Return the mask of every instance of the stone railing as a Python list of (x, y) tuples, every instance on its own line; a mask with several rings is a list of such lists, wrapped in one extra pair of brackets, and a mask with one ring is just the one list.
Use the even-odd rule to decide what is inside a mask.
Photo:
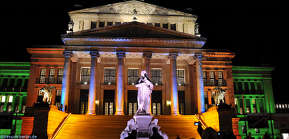
[(50, 110), (48, 114), (48, 118), (47, 131), (48, 139), (52, 138), (52, 134), (53, 135), (55, 131), (65, 118), (68, 114), (64, 112), (58, 110), (56, 106), (52, 105), (50, 106)]

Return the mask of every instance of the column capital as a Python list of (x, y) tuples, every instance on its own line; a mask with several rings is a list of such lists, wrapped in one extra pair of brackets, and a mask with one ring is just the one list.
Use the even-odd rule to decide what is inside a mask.
[(90, 54), (92, 58), (95, 58), (100, 56), (98, 51), (94, 50), (89, 52), (91, 53)]
[(198, 60), (202, 60), (202, 54), (198, 53), (196, 53), (195, 56)]
[(176, 52), (172, 52), (174, 53), (170, 53), (168, 57), (171, 59), (176, 59), (178, 55), (178, 53)]
[(72, 55), (72, 51), (67, 51), (66, 49), (63, 53), (64, 57), (67, 58), (71, 57)]
[(117, 58), (124, 58), (125, 56), (125, 52), (123, 51), (118, 51), (116, 52)]
[(143, 56), (144, 58), (148, 58), (148, 59), (152, 58), (152, 52), (150, 51), (145, 51), (147, 52), (143, 52)]

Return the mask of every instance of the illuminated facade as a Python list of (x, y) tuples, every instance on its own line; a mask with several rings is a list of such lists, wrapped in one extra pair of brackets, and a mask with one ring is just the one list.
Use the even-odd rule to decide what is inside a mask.
[(279, 130), (277, 130), (274, 121), (277, 120), (271, 117), (276, 113), (275, 109), (275, 105), (273, 93), (271, 73), (274, 69), (270, 67), (254, 67), (236, 66), (233, 67), (234, 91), (235, 101), (237, 117), (241, 118), (240, 119), (239, 124), (239, 131), (240, 135), (244, 138), (249, 134), (256, 138), (262, 138), (266, 132), (272, 137), (273, 135), (278, 138), (279, 134)]
[[(197, 16), (134, 0), (68, 12), (71, 19), (69, 24), (67, 34), (62, 35), (63, 45), (51, 46), (40, 46), (36, 48), (26, 48), (31, 57), (31, 63), (22, 63), (26, 70), (20, 70), (15, 73), (5, 70), (1, 74), (0, 84), (2, 88), (6, 86), (6, 91), (0, 92), (1, 110), (12, 113), (25, 111), (24, 103), (29, 108), (42, 103), (44, 95), (42, 89), (48, 89), (49, 104), (56, 106), (58, 110), (54, 107), (50, 107), (47, 130), (47, 136), (51, 138), (68, 113), (84, 115), (73, 115), (76, 119), (82, 116), (94, 116), (90, 119), (97, 117), (93, 115), (133, 115), (137, 109), (137, 89), (134, 85), (142, 70), (146, 70), (154, 84), (154, 88), (151, 98), (151, 111), (153, 115), (159, 115), (160, 121), (166, 121), (160, 116), (169, 115), (190, 115), (203, 113), (203, 120), (207, 127), (213, 127), (218, 130), (224, 128), (219, 126), (219, 115), (215, 107), (210, 107), (223, 103), (227, 104), (236, 110), (237, 115), (233, 122), (236, 126), (238, 138), (243, 138), (250, 133), (255, 137), (261, 138), (266, 132), (277, 135), (279, 131), (271, 126), (275, 123), (269, 116), (275, 113), (275, 106), (273, 96), (271, 74), (272, 68), (250, 67), (232, 67), (232, 59), (235, 55), (231, 51), (223, 50), (202, 49), (206, 39), (200, 36), (196, 23)], [(32, 135), (34, 116), (28, 115), (22, 119), (25, 126), (22, 130), (24, 135)], [(27, 91), (10, 91), (14, 80), (14, 85), (22, 87), (28, 86)], [(261, 119), (265, 123), (254, 125), (251, 121), (256, 117)], [(7, 63), (0, 63), (6, 67), (20, 67), (21, 63), (17, 64)], [(190, 117), (192, 121), (202, 121), (195, 115)], [(10, 80), (5, 77), (13, 78), (16, 74), (18, 79)], [(18, 83), (20, 75), (25, 82)], [(174, 122), (187, 119), (182, 117)], [(10, 130), (4, 131), (10, 135)], [(199, 138), (198, 134), (192, 137)], [(11, 88), (7, 92), (7, 86)], [(197, 133), (195, 126), (194, 132)], [(30, 75), (28, 70), (30, 66)], [(25, 80), (29, 77), (29, 81)]]
[(230, 105), (234, 105), (234, 98), (231, 60), (234, 56), (232, 52), (202, 49), (206, 39), (202, 38), (195, 27), (197, 16), (138, 1), (133, 0), (97, 7), (69, 12), (71, 20), (67, 34), (62, 35), (64, 46), (41, 46), (38, 48), (27, 48), (28, 52), (32, 55), (31, 62), (31, 74), (29, 83), (27, 105), (29, 108), (41, 100), (40, 89), (46, 86), (51, 87), (52, 100), (51, 104), (58, 106), (61, 110), (73, 113), (109, 115), (133, 115), (137, 108), (137, 89), (134, 84), (139, 75), (141, 70), (145, 70), (149, 72), (150, 77), (155, 85), (152, 95), (151, 110), (154, 115), (165, 115), (192, 114), (204, 112), (211, 105), (215, 103), (211, 101), (213, 94), (213, 89), (217, 86), (227, 91), (226, 92), (224, 102)]
[(28, 62), (0, 62), (0, 117), (0, 138), (3, 135), (20, 135), (21, 129), (22, 119), (21, 121), (19, 117), (23, 116), (25, 111), (26, 100), (27, 94), (27, 88), (28, 80), (30, 72), (30, 63)]

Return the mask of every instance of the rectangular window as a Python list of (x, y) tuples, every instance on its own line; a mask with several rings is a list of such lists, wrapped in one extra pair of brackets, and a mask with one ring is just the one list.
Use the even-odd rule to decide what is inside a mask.
[(113, 68), (105, 68), (104, 71), (104, 84), (109, 84), (107, 85), (115, 84), (116, 72), (117, 71)]
[(55, 73), (55, 69), (54, 68), (50, 68), (49, 71), (49, 76), (48, 77), (49, 83), (53, 84), (54, 82), (55, 84), (55, 78), (54, 77)]
[(168, 24), (166, 23), (167, 24), (163, 24), (163, 28), (168, 29)]
[(256, 103), (256, 99), (251, 99), (252, 105), (252, 113), (257, 113)]
[(105, 26), (105, 22), (99, 22), (99, 27), (104, 27)]
[(251, 111), (250, 110), (251, 108), (250, 99), (245, 99), (246, 109), (246, 113), (250, 113)]
[(244, 110), (243, 99), (240, 99), (239, 103), (240, 107), (239, 112), (241, 114), (243, 114)]
[(89, 83), (90, 79), (90, 68), (86, 67), (82, 67), (84, 68), (81, 68), (81, 75), (80, 76), (81, 84), (87, 85)]
[(244, 82), (244, 90), (245, 88), (244, 92), (246, 93), (249, 93), (249, 82)]
[(60, 84), (62, 83), (63, 73), (64, 68), (63, 70), (63, 68), (59, 68), (58, 70), (57, 77), (57, 83)]
[(223, 73), (224, 72), (220, 71), (218, 73), (218, 79), (223, 79)]
[(162, 74), (161, 69), (153, 69), (151, 70), (151, 74), (152, 82), (156, 85), (161, 85), (162, 83)]
[(176, 31), (176, 24), (170, 24), (170, 29)]
[(107, 26), (112, 26), (113, 24), (113, 22), (107, 22)]
[(151, 23), (147, 23), (147, 25), (152, 25), (150, 26), (154, 25)]
[(2, 96), (1, 98), (1, 102), (4, 103), (5, 103), (6, 99), (6, 96)]
[(138, 75), (138, 69), (128, 69), (128, 84), (130, 85), (134, 85), (136, 83), (138, 78), (139, 78)]
[(11, 103), (13, 102), (13, 96), (9, 96), (8, 102)]
[(155, 27), (160, 27), (160, 23), (155, 23)]
[(97, 27), (97, 22), (91, 22), (91, 29), (93, 29)]
[(177, 69), (177, 83), (180, 87), (181, 86), (185, 84), (185, 70), (183, 69)]
[(115, 22), (115, 25), (120, 25), (122, 23), (120, 22)]
[(45, 83), (46, 75), (46, 68), (41, 68), (40, 71), (40, 79), (39, 83), (41, 84)]
[(254, 82), (250, 82), (250, 92), (252, 93), (256, 93), (256, 89), (255, 84)]
[(209, 84), (210, 86), (214, 86), (215, 84), (215, 76), (213, 71), (210, 71), (209, 73), (209, 77), (210, 79)]
[(241, 93), (245, 90), (243, 90), (243, 86), (242, 82), (237, 82), (239, 93)]

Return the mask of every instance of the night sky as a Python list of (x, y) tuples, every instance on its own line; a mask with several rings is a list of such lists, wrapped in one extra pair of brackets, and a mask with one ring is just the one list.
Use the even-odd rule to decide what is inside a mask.
[[(271, 2), (259, 1), (252, 2), (250, 1), (243, 1), (239, 3), (233, 3), (226, 1), (216, 1), (213, 3), (209, 1), (180, 0), (176, 1), (160, 0), (146, 0), (146, 2), (181, 11), (197, 15), (201, 34), (208, 40), (204, 48), (213, 49), (227, 49), (235, 52), (236, 56), (233, 61), (233, 65), (258, 66), (270, 66), (275, 67), (273, 74), (273, 84), (275, 100), (281, 103), (289, 103), (289, 90), (285, 87), (289, 85), (288, 62), (289, 57), (288, 42), (289, 35), (288, 22), (288, 3), (282, 3), (278, 1)], [(45, 0), (41, 1), (23, 1), (21, 2), (11, 1), (6, 4), (1, 4), (1, 46), (0, 61), (29, 61), (29, 56), (26, 51), (26, 48), (36, 45), (62, 44), (60, 39), (60, 35), (65, 33), (69, 19), (67, 12), (69, 11), (92, 7), (117, 2), (116, 0), (65, 0), (54, 1)]]

